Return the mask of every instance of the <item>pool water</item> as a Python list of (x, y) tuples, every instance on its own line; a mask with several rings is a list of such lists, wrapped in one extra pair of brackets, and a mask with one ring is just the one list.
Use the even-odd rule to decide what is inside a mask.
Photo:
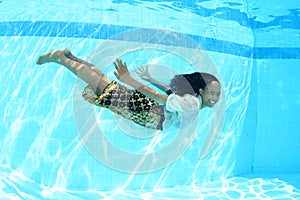
[[(100, 2), (90, 1), (4, 1), (0, 2), (1, 17), (0, 24), (0, 57), (1, 65), (0, 110), (1, 114), (0, 133), (0, 199), (300, 199), (300, 146), (299, 125), (300, 97), (298, 76), (300, 60), (300, 30), (299, 7), (296, 1), (282, 2), (272, 0), (269, 5), (258, 0), (253, 2), (241, 1), (118, 1), (104, 0)], [(37, 65), (36, 61), (40, 54), (68, 47), (75, 55), (94, 64), (111, 79), (115, 80), (112, 63), (116, 57), (126, 61), (131, 72), (141, 65), (148, 65), (152, 76), (167, 84), (175, 74), (199, 71), (214, 74), (222, 83), (222, 94), (220, 102), (212, 109), (204, 108), (200, 113), (200, 119), (182, 129), (174, 127), (161, 131), (147, 130), (117, 116), (107, 110), (98, 108), (85, 101), (80, 95), (86, 84), (63, 67), (53, 63)], [(134, 77), (141, 81), (133, 71)]]

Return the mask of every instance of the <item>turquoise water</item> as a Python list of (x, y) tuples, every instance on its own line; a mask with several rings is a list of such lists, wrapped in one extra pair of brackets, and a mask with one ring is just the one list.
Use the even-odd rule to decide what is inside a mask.
[[(1, 97), (0, 168), (0, 199), (296, 199), (300, 198), (300, 161), (299, 152), (300, 138), (298, 132), (300, 94), (298, 89), (300, 85), (297, 75), (300, 55), (299, 7), (296, 1), (286, 3), (272, 2), (275, 6), (271, 11), (263, 2), (161, 1), (67, 1), (61, 2), (35, 1), (1, 1), (0, 8), (3, 17), (0, 22)], [(141, 65), (148, 64), (154, 77), (167, 83), (174, 74), (201, 71), (215, 74), (222, 82), (222, 99), (214, 109), (201, 110), (199, 122), (186, 129), (172, 128), (161, 132), (146, 130), (118, 117), (103, 109), (96, 108), (83, 100), (80, 93), (86, 85), (61, 66), (52, 63), (40, 66), (35, 64), (37, 57), (46, 52), (67, 47), (76, 55), (93, 63), (114, 80), (112, 61), (118, 57), (127, 61), (130, 71)]]

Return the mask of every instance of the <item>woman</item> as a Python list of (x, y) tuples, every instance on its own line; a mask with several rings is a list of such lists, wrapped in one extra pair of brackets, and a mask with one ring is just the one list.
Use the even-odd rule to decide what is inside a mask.
[(50, 62), (54, 62), (63, 65), (81, 79), (88, 83), (82, 94), (85, 99), (98, 106), (107, 108), (116, 113), (144, 127), (154, 129), (161, 130), (171, 125), (172, 123), (177, 122), (179, 127), (183, 127), (199, 114), (200, 109), (207, 107), (212, 107), (217, 103), (220, 98), (220, 92), (221, 88), (220, 83), (215, 77), (209, 74), (196, 72), (192, 74), (176, 75), (171, 81), (170, 86), (167, 86), (152, 78), (148, 72), (148, 67), (141, 67), (136, 71), (141, 78), (148, 81), (162, 90), (168, 95), (161, 94), (132, 78), (125, 62), (117, 59), (114, 64), (116, 70), (114, 73), (118, 80), (135, 88), (132, 90), (116, 82), (111, 80), (106, 76), (95, 66), (76, 57), (67, 49), (53, 51), (38, 57), (37, 64), (42, 64)]

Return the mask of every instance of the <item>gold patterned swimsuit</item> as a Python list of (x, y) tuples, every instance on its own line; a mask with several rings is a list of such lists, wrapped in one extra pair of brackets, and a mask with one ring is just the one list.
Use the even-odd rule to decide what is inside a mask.
[(136, 90), (131, 90), (122, 85), (121, 85), (114, 81), (112, 81), (104, 90), (100, 96), (97, 95), (89, 85), (84, 90), (82, 94), (84, 98), (88, 100), (92, 103), (98, 106), (110, 109), (111, 111), (128, 119), (138, 124), (147, 128), (161, 130), (163, 129), (163, 123), (165, 120), (164, 111), (164, 107)]

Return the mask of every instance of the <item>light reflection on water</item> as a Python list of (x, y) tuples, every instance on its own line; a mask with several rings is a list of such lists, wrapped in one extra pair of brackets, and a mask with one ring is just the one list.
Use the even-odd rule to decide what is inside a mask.
[[(162, 188), (172, 185), (185, 185), (194, 182), (198, 184), (230, 174), (234, 161), (232, 155), (233, 147), (240, 133), (232, 131), (233, 126), (236, 131), (243, 123), (233, 124), (230, 119), (243, 119), (245, 113), (239, 111), (244, 111), (247, 104), (247, 93), (250, 89), (249, 80), (251, 67), (242, 70), (243, 65), (230, 70), (224, 67), (220, 69), (220, 73), (226, 86), (225, 91), (235, 88), (236, 94), (226, 94), (230, 101), (227, 107), (232, 107), (220, 140), (210, 155), (200, 161), (199, 157), (202, 144), (210, 125), (211, 111), (207, 110), (201, 111), (201, 117), (200, 122), (202, 130), (197, 135), (195, 140), (184, 156), (173, 165), (155, 173), (144, 174), (131, 178), (130, 174), (119, 173), (100, 164), (88, 153), (80, 142), (80, 138), (75, 127), (72, 105), (72, 90), (76, 79), (65, 69), (55, 64), (48, 64), (41, 66), (34, 65), (36, 58), (42, 53), (67, 46), (74, 50), (76, 55), (88, 55), (87, 51), (75, 47), (79, 42), (82, 46), (95, 47), (99, 41), (79, 40), (67, 40), (63, 38), (56, 38), (54, 43), (52, 38), (45, 38), (7, 37), (2, 39), (11, 45), (4, 51), (20, 56), (20, 60), (9, 66), (10, 59), (2, 59), (3, 63), (7, 63), (6, 71), (9, 76), (2, 76), (4, 82), (9, 83), (7, 87), (0, 87), (7, 94), (5, 99), (1, 97), (4, 103), (2, 108), (5, 112), (1, 144), (0, 160), (2, 164), (7, 165), (17, 174), (28, 177), (35, 183), (39, 183), (68, 191), (69, 189), (88, 190), (92, 187), (116, 190), (120, 188), (139, 188), (143, 189), (151, 187)], [(217, 58), (215, 54), (213, 60), (220, 62), (226, 60), (229, 66), (235, 66), (249, 59), (237, 57)], [(126, 137), (123, 133), (118, 132), (111, 136), (118, 142), (124, 145), (130, 145), (120, 138)], [(20, 45), (26, 46), (26, 51), (15, 53)], [(141, 147), (149, 146), (146, 140), (139, 140)], [(243, 88), (236, 87), (244, 80), (248, 85)], [(232, 81), (228, 87), (226, 82), (235, 79), (232, 77), (238, 77), (237, 81)], [(44, 45), (39, 51), (35, 48), (43, 43)], [(23, 68), (18, 67), (26, 62)], [(243, 98), (242, 102), (236, 101)], [(32, 74), (24, 73), (28, 71)], [(181, 64), (176, 62), (177, 66)]]
[(171, 199), (214, 199), (218, 200), (222, 199), (226, 200), (231, 199), (251, 199), (255, 200), (262, 199), (294, 199), (296, 200), (300, 198), (300, 190), (291, 185), (286, 182), (276, 178), (275, 179), (251, 178), (236, 177), (212, 182), (202, 183), (201, 185), (185, 186), (175, 186), (171, 188), (155, 188), (150, 191), (146, 190), (134, 190), (118, 189), (111, 191), (87, 190), (69, 190), (59, 187), (50, 187), (42, 185), (23, 176), (19, 172), (13, 171), (6, 166), (0, 166), (0, 195), (2, 200), (35, 199), (75, 199), (79, 200), (92, 199), (112, 199), (116, 200), (121, 199)]
[[(0, 80), (8, 85), (0, 86), (1, 98), (1, 110), (3, 122), (1, 126), (0, 167), (0, 199), (99, 199), (103, 198), (120, 199), (181, 199), (185, 198), (198, 199), (272, 199), (277, 197), (284, 199), (300, 199), (300, 191), (289, 184), (278, 179), (246, 178), (233, 178), (210, 182), (209, 180), (228, 176), (233, 171), (235, 160), (235, 147), (242, 131), (244, 117), (247, 110), (252, 66), (250, 59), (242, 57), (209, 52), (218, 69), (223, 80), (227, 103), (227, 117), (221, 138), (213, 152), (204, 160), (200, 162), (198, 157), (200, 148), (203, 142), (203, 135), (199, 134), (186, 155), (179, 160), (177, 164), (155, 174), (147, 174), (137, 177), (126, 174), (119, 174), (112, 170), (105, 168), (91, 158), (90, 154), (86, 153), (74, 126), (71, 105), (73, 88), (75, 80), (65, 69), (53, 64), (41, 67), (34, 64), (38, 55), (54, 49), (68, 47), (81, 56), (88, 56), (100, 41), (84, 38), (63, 38), (6, 36), (1, 38), (1, 49), (0, 60), (4, 70), (0, 75)], [(212, 114), (208, 111), (204, 111), (201, 123), (205, 133), (210, 124), (209, 118)], [(160, 22), (162, 28), (164, 23), (171, 29), (180, 29), (182, 24), (174, 22)], [(234, 33), (235, 38), (252, 37), (247, 34)], [(89, 187), (104, 187), (108, 190), (100, 192)], [(122, 135), (113, 135), (117, 141), (123, 144)], [(217, 28), (212, 27), (212, 36), (219, 36), (219, 33), (215, 35)], [(139, 143), (142, 147), (148, 147), (146, 140)], [(126, 188), (128, 180), (134, 180), (129, 185), (130, 190)], [(152, 192), (146, 189), (154, 185)], [(183, 22), (185, 17), (179, 17)], [(134, 187), (139, 189), (131, 191)]]

